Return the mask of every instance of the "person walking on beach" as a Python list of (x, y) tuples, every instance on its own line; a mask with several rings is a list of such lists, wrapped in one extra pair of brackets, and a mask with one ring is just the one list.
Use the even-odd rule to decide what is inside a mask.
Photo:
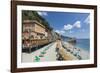
[(78, 59), (82, 60), (80, 59), (82, 59), (81, 56), (81, 51), (78, 47), (77, 50), (77, 55)]
[(57, 55), (57, 60), (63, 60), (62, 56), (61, 55), (59, 49), (60, 51), (60, 42), (62, 41), (58, 40), (57, 41), (56, 50), (57, 54), (56, 57)]

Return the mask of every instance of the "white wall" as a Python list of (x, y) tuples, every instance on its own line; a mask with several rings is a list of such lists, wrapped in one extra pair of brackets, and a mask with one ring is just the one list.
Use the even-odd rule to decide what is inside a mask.
[[(10, 0), (1, 0), (0, 5), (0, 73), (10, 73)], [(99, 5), (100, 1), (98, 0), (38, 0), (39, 1), (51, 2), (66, 3), (82, 4), (97, 5), (99, 6), (98, 12), (99, 13), (98, 15), (98, 19), (100, 19), (100, 5)], [(47, 71), (37, 72), (35, 73), (56, 73), (54, 72), (63, 73), (95, 73), (93, 72), (98, 73), (100, 72), (100, 66), (98, 65), (98, 68), (93, 68), (79, 69), (62, 70), (51, 71)], [(98, 31), (100, 31), (100, 27), (99, 23), (100, 25), (100, 20), (97, 21), (99, 21), (98, 24)], [(99, 65), (100, 63), (100, 57), (98, 57), (98, 63)], [(98, 46), (98, 52), (100, 52), (100, 46)], [(98, 43), (100, 43), (100, 38), (97, 39), (99, 40)], [(100, 35), (98, 32), (98, 37), (100, 37)], [(97, 54), (100, 56), (100, 53)], [(33, 1), (37, 1), (37, 0), (33, 0)]]

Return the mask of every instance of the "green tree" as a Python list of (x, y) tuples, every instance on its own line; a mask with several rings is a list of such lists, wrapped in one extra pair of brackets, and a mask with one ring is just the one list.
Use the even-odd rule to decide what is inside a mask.
[(35, 11), (33, 11), (23, 10), (22, 13), (22, 20), (28, 20), (26, 19), (31, 20), (36, 20), (40, 23), (44, 25), (47, 29), (52, 30), (54, 28), (50, 27), (50, 26), (46, 19), (45, 19), (41, 16)]

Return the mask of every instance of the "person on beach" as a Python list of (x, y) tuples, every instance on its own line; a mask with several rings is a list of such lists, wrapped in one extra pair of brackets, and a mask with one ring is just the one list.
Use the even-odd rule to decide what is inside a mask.
[(57, 54), (58, 57), (59, 54), (59, 41), (57, 40), (56, 50)]
[(79, 60), (83, 59), (81, 57), (81, 49), (77, 48), (77, 56)]
[(56, 50), (57, 54), (56, 57), (57, 55), (57, 60), (63, 60), (62, 56), (61, 55), (59, 50), (60, 46), (60, 40), (57, 40)]
[(73, 50), (73, 53), (76, 57), (77, 53), (77, 49), (76, 46)]
[(80, 50), (81, 49), (77, 48), (77, 56), (80, 56)]

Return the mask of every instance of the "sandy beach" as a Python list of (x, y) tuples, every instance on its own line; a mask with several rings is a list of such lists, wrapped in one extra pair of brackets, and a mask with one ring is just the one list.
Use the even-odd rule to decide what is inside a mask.
[(35, 51), (31, 53), (22, 53), (22, 62), (37, 62), (52, 61), (57, 61), (57, 53), (56, 49), (59, 49), (59, 53), (63, 59), (62, 61), (65, 60), (84, 60), (89, 59), (89, 52), (86, 51), (82, 49), (77, 47), (76, 49), (73, 48), (75, 47), (67, 42), (64, 42), (60, 40), (56, 40), (58, 41), (51, 43), (47, 45), (42, 48), (40, 48), (40, 49)]
[[(63, 42), (63, 45), (68, 49), (74, 53), (72, 54), (78, 53), (78, 56), (79, 54), (83, 61), (84, 60), (89, 59), (89, 55), (90, 56), (88, 51), (85, 50), (81, 48), (77, 47), (76, 46), (77, 49), (76, 50), (72, 48), (76, 48), (75, 47), (67, 42)], [(79, 52), (77, 51), (80, 50)]]
[(76, 57), (69, 52), (65, 50), (62, 46), (60, 39), (59, 41), (57, 41), (58, 46), (57, 46), (59, 49), (59, 51), (62, 56), (64, 60), (77, 60), (77, 57)]

